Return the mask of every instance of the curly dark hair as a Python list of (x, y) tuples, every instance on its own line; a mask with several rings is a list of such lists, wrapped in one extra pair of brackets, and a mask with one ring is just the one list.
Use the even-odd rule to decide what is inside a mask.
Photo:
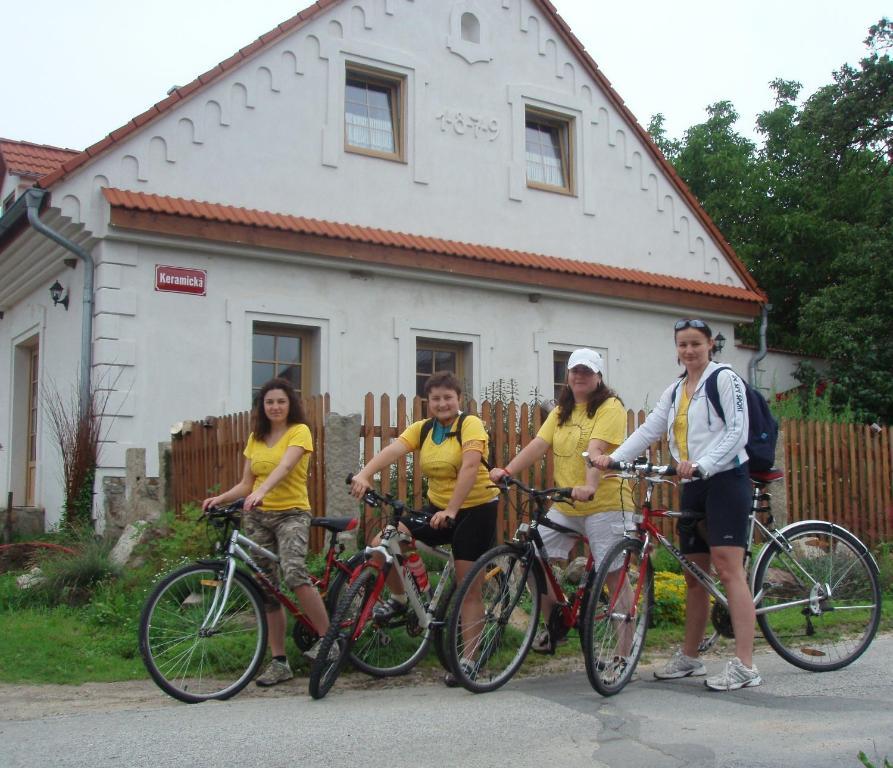
[(291, 425), (298, 424), (307, 424), (306, 416), (300, 399), (294, 389), (292, 383), (280, 376), (265, 383), (260, 389), (255, 397), (254, 406), (252, 433), (257, 440), (263, 439), (270, 434), (272, 427), (271, 423), (265, 412), (263, 405), (266, 394), (275, 389), (280, 389), (285, 393), (289, 401), (289, 408), (287, 418), (287, 424)]
[[(607, 386), (599, 373), (599, 382), (597, 387), (589, 396), (587, 402), (587, 417), (592, 418), (600, 406), (608, 399), (614, 397), (623, 402), (616, 392)], [(558, 410), (558, 426), (564, 425), (570, 418), (576, 404), (572, 389), (565, 383), (559, 395), (557, 406)]]

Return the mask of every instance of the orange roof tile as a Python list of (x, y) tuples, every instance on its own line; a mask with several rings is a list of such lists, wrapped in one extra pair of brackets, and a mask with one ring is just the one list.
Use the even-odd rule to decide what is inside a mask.
[(0, 157), (8, 173), (31, 178), (39, 178), (57, 169), (68, 160), (81, 153), (77, 150), (68, 149), (0, 138)]
[(687, 293), (759, 304), (765, 303), (765, 295), (750, 289), (665, 275), (638, 270), (508, 249), (335, 222), (220, 204), (103, 187), (103, 195), (113, 208), (174, 216), (205, 221), (316, 236), (427, 253), (448, 255), (470, 260), (543, 271), (681, 291)]

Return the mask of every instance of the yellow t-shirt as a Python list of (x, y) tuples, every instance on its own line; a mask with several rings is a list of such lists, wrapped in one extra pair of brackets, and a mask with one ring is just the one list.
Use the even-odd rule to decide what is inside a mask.
[[(588, 417), (586, 404), (576, 405), (569, 419), (562, 425), (558, 424), (559, 408), (552, 410), (537, 435), (551, 446), (554, 458), (554, 480), (557, 487), (569, 487), (586, 485), (586, 466), (581, 453), (587, 451), (590, 439), (598, 439), (608, 443), (607, 453), (617, 448), (626, 439), (627, 423), (626, 411), (618, 398), (609, 398), (600, 406), (592, 417)], [(589, 502), (561, 503), (555, 505), (561, 512), (569, 516), (583, 516), (606, 511), (630, 511), (634, 509), (630, 488), (618, 478), (607, 478), (603, 476), (600, 481), (594, 498)]]
[(687, 386), (684, 380), (679, 388), (678, 406), (673, 424), (673, 431), (678, 450), (678, 460), (683, 461), (688, 461), (687, 439), (688, 425), (688, 412), (691, 399), (687, 391)]
[[(428, 499), (438, 508), (446, 508), (452, 496), (461, 466), (464, 452), (471, 450), (480, 451), (485, 458), (488, 451), (488, 435), (481, 420), (477, 416), (467, 415), (462, 426), (462, 445), (453, 437), (447, 437), (438, 445), (433, 441), (434, 429), (430, 431), (420, 452), (420, 464), (422, 473), (428, 478)], [(498, 491), (492, 487), (485, 467), (482, 462), (478, 468), (476, 480), (465, 499), (459, 506), (463, 509), (489, 502), (498, 496)], [(421, 420), (410, 425), (398, 438), (411, 450), (418, 450), (420, 446), (421, 429), (426, 420)], [(456, 427), (455, 422), (450, 431)]]
[(307, 488), (307, 479), (310, 454), (313, 450), (312, 436), (307, 425), (297, 424), (289, 427), (285, 433), (272, 447), (268, 447), (262, 440), (255, 440), (254, 436), (250, 434), (244, 453), (250, 464), (251, 471), (255, 478), (253, 490), (257, 489), (282, 460), (288, 447), (295, 446), (303, 448), (305, 452), (292, 470), (264, 497), (261, 507), (263, 511), (274, 512), (295, 508), (309, 511), (310, 505)]

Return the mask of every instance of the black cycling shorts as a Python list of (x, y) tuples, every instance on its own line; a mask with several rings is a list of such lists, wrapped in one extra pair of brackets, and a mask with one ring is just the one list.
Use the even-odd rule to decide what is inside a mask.
[[(413, 537), (431, 546), (451, 544), (454, 560), (474, 561), (494, 546), (498, 508), (498, 498), (490, 502), (460, 510), (452, 527), (434, 528), (428, 523), (422, 523), (407, 519), (401, 520), (410, 531)], [(424, 509), (425, 514), (432, 514), (442, 510), (429, 504)]]
[(683, 487), (680, 504), (682, 511), (703, 515), (706, 523), (706, 541), (703, 535), (703, 526), (698, 526), (698, 520), (680, 519), (677, 524), (681, 551), (686, 554), (695, 553), (708, 553), (711, 546), (735, 546), (744, 548), (746, 544), (748, 521), (752, 505), (752, 484), (746, 464), (717, 474), (707, 479), (685, 483)]

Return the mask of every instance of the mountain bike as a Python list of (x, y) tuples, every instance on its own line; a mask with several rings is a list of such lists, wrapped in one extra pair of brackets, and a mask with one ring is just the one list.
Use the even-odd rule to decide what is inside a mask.
[[(267, 628), (264, 591), (273, 596), (295, 619), (292, 636), (299, 649), (307, 651), (319, 637), (316, 630), (294, 602), (270, 582), (249, 554), (249, 550), (278, 563), (279, 557), (254, 542), (239, 531), (242, 499), (228, 506), (208, 509), (202, 516), (215, 538), (218, 558), (197, 560), (168, 574), (155, 587), (144, 603), (139, 626), (139, 646), (143, 661), (152, 678), (161, 689), (173, 697), (188, 703), (229, 698), (239, 692), (256, 675), (266, 652)], [(344, 559), (344, 545), (339, 542), (337, 534), (355, 529), (358, 521), (352, 517), (316, 517), (311, 520), (311, 526), (325, 528), (330, 534), (322, 577), (312, 579), (330, 613), (360, 558), (360, 554)]]
[[(528, 501), (530, 522), (524, 522), (525, 514), (519, 514), (520, 523), (511, 541), (490, 550), (477, 560), (458, 588), (447, 631), (447, 646), (451, 668), (458, 682), (468, 690), (477, 693), (492, 691), (507, 683), (522, 664), (530, 649), (538, 626), (541, 599), (548, 586), (557, 600), (546, 623), (554, 643), (577, 625), (586, 595), (595, 575), (591, 553), (575, 590), (569, 597), (565, 594), (549, 563), (538, 528), (545, 526), (581, 539), (580, 534), (546, 518), (551, 502), (571, 501), (571, 488), (533, 489), (506, 475), (500, 480), (499, 489), (507, 496), (510, 488), (515, 486)], [(469, 622), (468, 617), (476, 615), (481, 618)]]
[[(778, 470), (751, 474), (754, 489), (745, 553), (745, 562), (760, 630), (771, 647), (786, 661), (805, 670), (818, 672), (836, 670), (850, 664), (868, 649), (880, 621), (881, 598), (877, 564), (866, 546), (853, 533), (834, 523), (816, 520), (799, 521), (777, 530), (772, 517), (766, 485), (784, 475)], [(630, 679), (643, 650), (653, 602), (654, 576), (651, 557), (656, 545), (660, 545), (715, 598), (711, 616), (715, 633), (700, 646), (706, 650), (719, 636), (733, 637), (727, 600), (717, 580), (693, 563), (662, 534), (655, 524), (658, 519), (689, 517), (687, 513), (652, 508), (652, 493), (657, 483), (674, 483), (675, 468), (640, 461), (612, 463), (615, 476), (647, 484), (640, 512), (631, 515), (637, 527), (612, 549), (599, 569), (583, 617), (584, 652), (587, 674), (593, 687), (605, 697), (620, 692)], [(755, 532), (764, 543), (753, 560)], [(608, 586), (609, 574), (613, 572), (613, 586)]]
[[(335, 683), (348, 658), (355, 667), (373, 676), (393, 676), (407, 673), (424, 658), (432, 642), (440, 662), (449, 669), (443, 637), (445, 622), (455, 588), (453, 559), (449, 551), (441, 547), (431, 547), (400, 531), (398, 525), (403, 518), (418, 522), (428, 521), (431, 515), (412, 509), (392, 496), (369, 490), (364, 496), (365, 503), (374, 507), (390, 507), (391, 513), (377, 546), (367, 546), (362, 554), (363, 560), (355, 570), (332, 615), (329, 630), (323, 638), (318, 655), (311, 665), (309, 687), (311, 697), (323, 698)], [(445, 562), (436, 587), (431, 591), (420, 588), (409, 569), (403, 549), (404, 543)], [(376, 617), (374, 608), (386, 602), (390, 594), (386, 580), (392, 568), (397, 568), (408, 600), (408, 608), (403, 614), (384, 619)]]

